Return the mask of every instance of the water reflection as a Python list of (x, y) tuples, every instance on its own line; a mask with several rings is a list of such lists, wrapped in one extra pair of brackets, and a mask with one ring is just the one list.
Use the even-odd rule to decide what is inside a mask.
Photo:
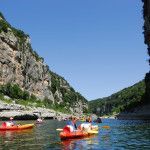
[(96, 140), (95, 139), (96, 136), (94, 135), (90, 135), (92, 136), (89, 136), (85, 138), (81, 138), (73, 139), (65, 140), (61, 141), (61, 142), (63, 149), (64, 150), (72, 150), (77, 149), (84, 150), (88, 147), (90, 146), (88, 145), (93, 145), (98, 144), (98, 141)]

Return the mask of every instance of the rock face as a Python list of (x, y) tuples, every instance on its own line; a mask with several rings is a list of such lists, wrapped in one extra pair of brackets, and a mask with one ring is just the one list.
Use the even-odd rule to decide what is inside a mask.
[(66, 80), (55, 73), (54, 73), (50, 71), (48, 66), (44, 63), (44, 59), (39, 56), (32, 48), (30, 43), (30, 39), (28, 35), (27, 35), (22, 31), (16, 29), (11, 26), (5, 19), (1, 13), (0, 14), (0, 85), (4, 85), (8, 83), (11, 83), (19, 85), (22, 90), (26, 90), (27, 91), (31, 94), (35, 95), (38, 99), (42, 100), (46, 98), (54, 104), (55, 103), (60, 104), (67, 105), (66, 101), (64, 101), (64, 99), (66, 100), (66, 96), (69, 92), (70, 93), (76, 98), (70, 103), (72, 104), (68, 104), (69, 109), (73, 112), (75, 111), (80, 113), (83, 112), (83, 109), (87, 109), (87, 100), (78, 93), (74, 91), (74, 89), (68, 84)]
[(150, 104), (146, 105), (148, 104), (141, 106), (140, 107), (136, 107), (132, 112), (123, 112), (117, 115), (116, 118), (121, 119), (126, 119), (137, 120), (141, 119), (139, 120), (150, 120)]
[[(150, 0), (142, 0), (144, 5), (143, 6), (143, 12), (144, 24), (143, 29), (144, 27), (144, 33), (145, 43), (147, 46), (149, 57), (150, 55)], [(145, 97), (148, 103), (150, 102), (150, 72), (148, 72), (145, 77), (146, 88)], [(150, 58), (149, 60), (149, 65), (150, 63)]]

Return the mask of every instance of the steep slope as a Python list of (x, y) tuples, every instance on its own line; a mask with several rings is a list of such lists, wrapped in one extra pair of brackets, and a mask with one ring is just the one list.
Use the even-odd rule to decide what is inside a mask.
[[(147, 46), (148, 54), (150, 57), (150, 0), (142, 0), (144, 5), (143, 6), (143, 11), (144, 25), (143, 27), (144, 31), (144, 35), (145, 43)], [(150, 102), (150, 72), (148, 72), (145, 77), (146, 90), (145, 94), (145, 98), (149, 104)], [(150, 63), (150, 58), (149, 60), (149, 65)]]
[(142, 81), (130, 87), (124, 89), (108, 97), (95, 100), (89, 102), (89, 108), (91, 112), (98, 113), (96, 114), (103, 116), (101, 115), (117, 114), (123, 112), (133, 112), (135, 107), (143, 106), (145, 102), (143, 97), (145, 92), (145, 85), (144, 81)]
[(44, 63), (44, 59), (37, 54), (31, 47), (29, 35), (25, 34), (23, 31), (13, 28), (5, 19), (1, 12), (0, 14), (0, 84), (1, 88), (0, 89), (1, 95), (7, 95), (13, 99), (32, 99), (37, 100), (46, 101), (48, 105), (51, 105), (58, 108), (63, 108), (68, 111), (73, 112), (81, 113), (87, 109), (87, 100), (80, 94), (74, 90), (64, 78), (49, 70), (49, 67)]

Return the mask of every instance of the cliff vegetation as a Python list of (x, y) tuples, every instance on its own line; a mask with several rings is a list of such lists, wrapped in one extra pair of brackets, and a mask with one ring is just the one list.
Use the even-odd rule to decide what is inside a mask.
[(97, 114), (101, 116), (105, 115), (109, 115), (116, 114), (126, 111), (129, 111), (133, 109), (131, 108), (134, 108), (144, 104), (145, 102), (144, 98), (143, 98), (145, 91), (145, 85), (144, 81), (140, 81), (140, 82), (130, 87), (124, 89), (116, 93), (111, 95), (111, 96), (99, 99), (93, 100), (89, 102), (89, 107), (90, 111)]

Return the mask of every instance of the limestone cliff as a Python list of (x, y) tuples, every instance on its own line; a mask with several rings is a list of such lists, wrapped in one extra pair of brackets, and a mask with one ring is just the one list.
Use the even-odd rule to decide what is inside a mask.
[[(144, 5), (143, 6), (143, 12), (144, 24), (143, 29), (144, 27), (144, 33), (145, 43), (147, 46), (149, 57), (150, 55), (150, 0), (142, 0)], [(150, 102), (150, 72), (148, 72), (145, 77), (146, 89), (145, 96), (145, 100), (146, 98), (147, 102)], [(149, 65), (150, 63), (150, 58), (149, 60)]]
[(20, 85), (18, 86), (23, 90), (28, 91), (30, 95), (32, 94), (36, 96), (38, 99), (42, 100), (46, 98), (54, 104), (54, 103), (66, 107), (66, 109), (70, 109), (70, 111), (75, 112), (83, 112), (83, 110), (87, 109), (87, 100), (73, 89), (64, 78), (49, 70), (49, 67), (44, 63), (44, 59), (42, 58), (32, 49), (29, 36), (22, 31), (14, 28), (5, 20), (4, 16), (0, 13), (0, 85), (4, 85), (8, 83)]

